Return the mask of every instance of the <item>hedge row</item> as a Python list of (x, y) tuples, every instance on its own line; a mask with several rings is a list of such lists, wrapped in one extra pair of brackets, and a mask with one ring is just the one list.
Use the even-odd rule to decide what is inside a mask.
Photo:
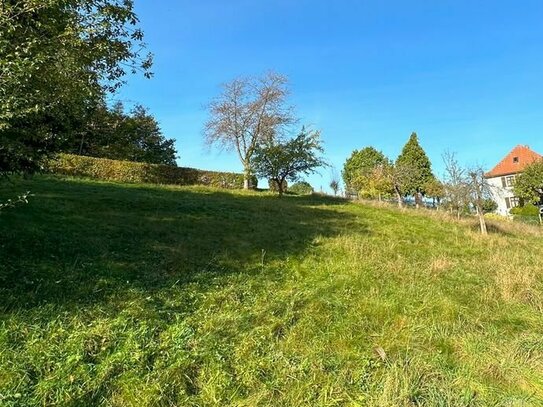
[[(221, 188), (234, 189), (243, 188), (243, 174), (207, 171), (189, 168), (123, 161), (66, 154), (60, 154), (46, 163), (45, 170), (51, 173), (70, 176), (84, 177), (101, 180), (128, 183), (143, 183), (185, 185), (202, 185)], [(252, 185), (258, 185), (255, 178)]]

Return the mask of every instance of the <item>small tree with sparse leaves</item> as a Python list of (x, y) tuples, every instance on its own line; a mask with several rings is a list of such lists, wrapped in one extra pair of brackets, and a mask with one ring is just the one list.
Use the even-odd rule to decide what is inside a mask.
[(281, 196), (284, 192), (284, 182), (288, 180), (293, 182), (299, 179), (300, 175), (314, 173), (317, 168), (327, 165), (320, 155), (323, 151), (320, 139), (320, 133), (317, 131), (309, 131), (303, 128), (299, 135), (292, 139), (280, 142), (274, 141), (269, 142), (256, 148), (252, 158), (251, 165), (257, 175), (263, 178), (267, 178), (277, 185), (277, 191)]

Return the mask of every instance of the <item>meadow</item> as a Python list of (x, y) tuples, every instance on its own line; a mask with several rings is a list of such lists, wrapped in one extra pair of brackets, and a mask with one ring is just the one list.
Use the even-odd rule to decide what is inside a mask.
[(33, 194), (29, 204), (0, 213), (0, 406), (30, 406), (543, 406), (543, 235), (537, 227), (492, 222), (489, 237), (481, 237), (473, 220), (457, 222), (443, 214), (355, 203), (324, 196), (275, 196), (261, 192), (226, 191), (212, 188), (133, 185), (40, 176), (28, 180), (16, 179), (0, 186), (1, 196), (11, 197), (29, 189)]

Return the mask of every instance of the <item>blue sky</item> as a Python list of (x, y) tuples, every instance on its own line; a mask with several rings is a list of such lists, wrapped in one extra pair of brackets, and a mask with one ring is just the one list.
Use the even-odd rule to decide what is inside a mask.
[[(291, 100), (302, 122), (321, 130), (328, 159), (340, 172), (344, 162), (353, 150), (372, 145), (392, 158), (396, 157), (412, 131), (416, 131), (432, 162), (437, 176), (442, 174), (441, 154), (446, 150), (456, 152), (460, 161), (468, 165), (481, 164), (490, 168), (517, 144), (529, 144), (535, 151), (543, 152), (543, 1), (456, 1), (270, 0), (136, 0), (136, 6), (149, 48), (155, 54), (154, 79), (130, 78), (129, 83), (116, 97), (129, 103), (138, 102), (148, 107), (159, 121), (166, 136), (177, 140), (180, 165), (213, 170), (239, 171), (241, 167), (235, 154), (206, 149), (202, 141), (202, 130), (206, 115), (204, 105), (219, 92), (219, 84), (240, 75), (258, 75), (270, 69), (288, 75), (292, 91)], [(317, 190), (329, 184), (330, 168), (308, 178)]]

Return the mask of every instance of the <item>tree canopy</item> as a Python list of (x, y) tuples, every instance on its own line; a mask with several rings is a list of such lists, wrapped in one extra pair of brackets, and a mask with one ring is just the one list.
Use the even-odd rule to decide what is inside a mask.
[(222, 93), (208, 105), (209, 118), (205, 125), (204, 133), (207, 144), (219, 146), (236, 152), (243, 167), (245, 178), (245, 188), (250, 188), (249, 182), (253, 173), (252, 158), (261, 143), (269, 143), (281, 138), (284, 128), (295, 121), (292, 115), (292, 108), (285, 103), (289, 92), (286, 76), (270, 72), (260, 78), (248, 77), (237, 78), (228, 83), (224, 84)]
[(350, 157), (346, 161), (342, 173), (342, 175), (347, 191), (358, 193), (364, 187), (358, 182), (362, 179), (367, 179), (372, 173), (376, 167), (388, 163), (388, 160), (383, 153), (377, 150), (373, 147), (369, 146), (359, 150), (354, 150)]
[(176, 151), (174, 145), (174, 140), (165, 138), (156, 119), (151, 115), (147, 109), (140, 105), (136, 105), (128, 114), (121, 103), (118, 103), (111, 108), (104, 104), (100, 105), (92, 111), (84, 124), (78, 133), (79, 137), (73, 139), (66, 150), (71, 153), (96, 157), (156, 164), (176, 165)]
[(533, 163), (526, 167), (523, 172), (515, 180), (514, 189), (516, 197), (517, 196), (528, 203), (539, 204), (543, 204), (543, 160), (540, 160)]
[(423, 149), (420, 145), (417, 134), (413, 132), (401, 152), (396, 161), (396, 166), (409, 169), (403, 183), (401, 192), (405, 195), (411, 195), (419, 199), (421, 194), (424, 195), (426, 186), (430, 184), (435, 177), (432, 172), (430, 160)]
[(323, 150), (320, 139), (320, 133), (317, 131), (309, 131), (303, 128), (299, 135), (289, 140), (283, 141), (270, 141), (257, 147), (252, 160), (252, 167), (258, 176), (269, 179), (275, 184), (280, 195), (284, 193), (284, 185), (285, 181), (294, 181), (298, 180), (300, 175), (313, 173), (319, 167), (326, 165), (324, 159), (319, 155)]
[(140, 71), (147, 77), (151, 76), (152, 57), (144, 52), (143, 33), (139, 27), (132, 0), (5, 0), (0, 3), (0, 115), (0, 172), (5, 174), (13, 172), (32, 171), (38, 168), (41, 157), (59, 149), (89, 107), (101, 101), (105, 93), (113, 91), (123, 85), (125, 74)]

